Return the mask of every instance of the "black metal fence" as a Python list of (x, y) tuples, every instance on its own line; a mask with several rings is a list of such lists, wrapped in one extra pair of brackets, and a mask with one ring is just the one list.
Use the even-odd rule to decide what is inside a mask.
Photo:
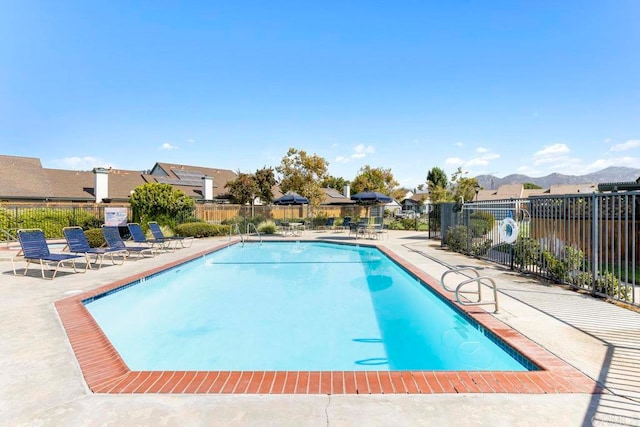
[(442, 215), (443, 243), (455, 250), (502, 264), (521, 271), (535, 274), (598, 295), (640, 306), (640, 192), (624, 192), (558, 196), (538, 196), (529, 198), (467, 203), (456, 210), (454, 205), (443, 207)]
[(51, 203), (41, 204), (11, 204), (1, 203), (0, 210), (0, 241), (9, 240), (10, 236), (15, 237), (18, 229), (38, 228), (43, 230), (47, 238), (58, 238), (63, 237), (62, 228), (70, 226), (79, 226), (85, 229), (99, 227), (104, 223), (105, 209), (116, 207), (127, 208), (127, 218), (131, 220), (131, 211), (128, 205), (80, 204), (57, 204)]

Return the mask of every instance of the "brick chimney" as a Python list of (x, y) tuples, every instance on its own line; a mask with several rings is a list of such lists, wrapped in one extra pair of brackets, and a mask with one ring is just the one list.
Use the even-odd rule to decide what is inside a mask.
[(205, 202), (209, 202), (214, 200), (213, 192), (213, 177), (211, 177), (206, 175), (202, 177), (203, 186), (202, 189), (202, 196)]
[(99, 167), (93, 169), (94, 177), (94, 187), (95, 203), (102, 203), (104, 199), (109, 199), (108, 184), (109, 174), (109, 170), (104, 168)]

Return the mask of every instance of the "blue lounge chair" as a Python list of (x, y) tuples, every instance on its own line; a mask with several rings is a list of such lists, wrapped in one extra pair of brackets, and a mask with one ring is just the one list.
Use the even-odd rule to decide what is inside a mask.
[[(37, 229), (20, 229), (18, 232), (18, 238), (24, 258), (27, 263), (23, 275), (26, 275), (31, 262), (39, 262), (41, 267), (41, 271), (43, 279), (54, 279), (60, 267), (69, 262), (73, 268), (74, 272), (78, 272), (75, 261), (84, 257), (73, 254), (64, 254), (50, 253), (43, 230)], [(44, 269), (45, 265), (56, 264), (51, 277), (46, 277)], [(82, 272), (86, 272), (87, 266)]]
[(176, 245), (172, 246), (170, 241), (165, 239), (148, 239), (143, 231), (141, 227), (138, 223), (128, 223), (127, 226), (129, 230), (131, 237), (135, 243), (150, 246), (158, 250), (166, 250), (171, 251), (175, 250), (175, 246)]
[(122, 262), (117, 264), (123, 264), (128, 254), (126, 250), (122, 250), (107, 248), (91, 248), (84, 232), (81, 227), (65, 227), (63, 230), (69, 252), (76, 254), (83, 254), (86, 258), (88, 267), (91, 268), (90, 256), (95, 254), (94, 264), (98, 264), (98, 269), (100, 269), (105, 255), (110, 257), (112, 264), (117, 265), (114, 255), (118, 255), (122, 257)]
[(325, 224), (321, 226), (318, 227), (318, 230), (330, 230), (334, 228), (335, 218), (333, 217), (329, 217), (328, 219), (327, 217)]
[(149, 253), (152, 257), (155, 256), (155, 252), (152, 247), (144, 246), (126, 246), (120, 235), (118, 227), (114, 226), (103, 226), (102, 229), (103, 235), (110, 249), (117, 250), (122, 250), (126, 251), (130, 254), (135, 252), (139, 257), (144, 256)]
[(345, 217), (344, 216), (342, 224), (338, 227), (336, 227), (340, 230), (346, 230), (350, 229), (351, 217), (347, 217), (349, 216)]
[(163, 239), (175, 242), (177, 247), (178, 242), (183, 248), (192, 246), (193, 241), (194, 237), (170, 236), (165, 236), (162, 230), (157, 222), (148, 222), (148, 225), (153, 235), (156, 240), (161, 240)]

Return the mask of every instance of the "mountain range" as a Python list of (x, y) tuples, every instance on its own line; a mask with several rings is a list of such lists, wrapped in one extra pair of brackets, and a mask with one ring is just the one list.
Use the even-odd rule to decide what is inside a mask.
[(476, 178), (480, 186), (485, 189), (498, 189), (501, 185), (531, 183), (537, 185), (543, 188), (548, 188), (553, 185), (574, 184), (592, 184), (622, 182), (635, 182), (640, 176), (640, 169), (625, 167), (618, 167), (612, 166), (599, 171), (583, 175), (566, 175), (558, 173), (553, 173), (543, 177), (530, 177), (526, 175), (518, 174), (512, 174), (501, 178), (491, 175), (479, 175)]

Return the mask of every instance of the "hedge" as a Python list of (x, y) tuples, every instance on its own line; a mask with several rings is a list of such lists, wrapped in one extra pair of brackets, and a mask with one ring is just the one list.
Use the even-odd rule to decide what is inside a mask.
[(175, 230), (177, 236), (190, 237), (207, 237), (224, 235), (229, 233), (230, 227), (229, 225), (222, 225), (210, 224), (202, 222), (195, 222), (191, 223), (186, 223), (178, 225)]

